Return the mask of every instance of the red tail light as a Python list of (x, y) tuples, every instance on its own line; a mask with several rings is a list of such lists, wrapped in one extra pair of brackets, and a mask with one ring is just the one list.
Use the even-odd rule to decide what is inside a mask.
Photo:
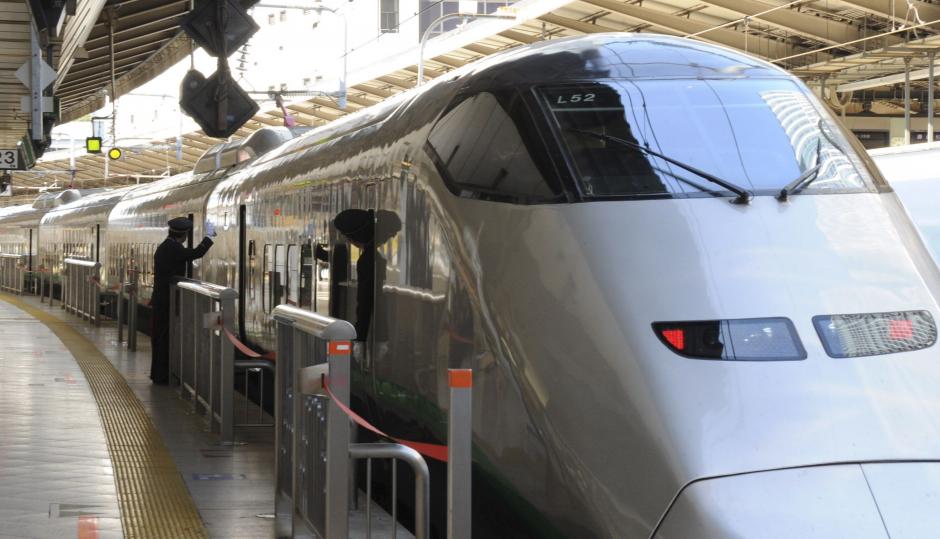
[(685, 348), (685, 333), (683, 329), (665, 329), (660, 332), (667, 342), (674, 348), (681, 351)]
[(805, 359), (806, 354), (798, 338), (791, 321), (785, 318), (751, 319), (675, 322), (653, 322), (653, 330), (664, 344), (673, 351), (682, 356), (699, 359), (740, 360), (772, 361)]

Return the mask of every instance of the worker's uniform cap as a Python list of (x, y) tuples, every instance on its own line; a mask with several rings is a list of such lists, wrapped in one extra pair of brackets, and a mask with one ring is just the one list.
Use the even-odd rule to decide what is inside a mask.
[(187, 232), (193, 228), (193, 223), (190, 219), (183, 217), (179, 217), (168, 221), (168, 226), (172, 231), (183, 232)]

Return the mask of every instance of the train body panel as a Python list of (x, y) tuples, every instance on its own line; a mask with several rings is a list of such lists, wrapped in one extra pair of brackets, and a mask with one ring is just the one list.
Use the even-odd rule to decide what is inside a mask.
[(42, 229), (42, 237), (39, 243), (39, 256), (42, 264), (58, 275), (63, 270), (65, 258), (77, 258), (101, 263), (102, 271), (102, 283), (107, 281), (105, 268), (108, 268), (108, 221), (111, 210), (125, 195), (137, 186), (133, 186), (89, 195), (71, 203), (54, 208), (43, 216), (40, 225)]
[[(187, 243), (192, 248), (204, 232), (206, 201), (216, 184), (228, 174), (238, 170), (294, 136), (294, 132), (286, 128), (272, 128), (268, 127), (254, 133), (245, 139), (217, 145), (207, 150), (197, 163), (194, 171), (138, 188), (126, 197), (112, 210), (109, 220), (111, 251), (118, 256), (109, 261), (108, 274), (110, 280), (119, 272), (118, 261), (132, 261), (139, 266), (140, 299), (146, 304), (152, 295), (153, 281), (153, 255), (159, 245), (167, 236), (167, 222), (174, 217), (189, 217), (195, 225)], [(201, 259), (192, 262), (187, 274), (192, 278), (201, 279)]]
[(940, 173), (937, 166), (940, 161), (940, 143), (928, 143), (901, 147), (887, 148), (869, 151), (873, 158), (900, 198), (923, 237), (934, 258), (940, 262), (940, 201)]

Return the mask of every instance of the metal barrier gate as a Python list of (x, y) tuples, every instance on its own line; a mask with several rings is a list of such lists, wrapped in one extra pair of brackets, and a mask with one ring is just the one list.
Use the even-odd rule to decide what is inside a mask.
[[(125, 271), (123, 264), (119, 269), (117, 297), (117, 311), (118, 343), (123, 342), (123, 328), (126, 322), (128, 327), (127, 346), (128, 351), (136, 351), (138, 307), (137, 303), (138, 289), (138, 278), (139, 272), (135, 265)], [(125, 308), (124, 296), (127, 292), (127, 304)]]
[[(409, 464), (415, 475), (415, 538), (426, 539), (429, 535), (429, 472), (424, 457), (404, 443), (350, 443), (350, 418), (347, 414), (350, 391), (350, 361), (355, 330), (350, 323), (286, 305), (274, 308), (277, 337), (275, 507), (277, 537), (320, 537), (326, 539), (346, 539), (349, 534), (349, 507), (352, 478), (350, 460), (367, 459), (367, 537), (371, 535), (371, 460), (392, 458), (392, 538), (397, 531), (397, 460)], [(449, 372), (451, 391), (448, 446), (448, 537), (452, 539), (470, 538), (472, 372), (464, 369), (454, 369)]]
[(101, 318), (101, 298), (99, 278), (101, 263), (80, 259), (66, 258), (64, 262), (65, 268), (61, 281), (61, 304), (65, 310), (90, 321), (96, 326), (100, 326)]
[(170, 322), (169, 343), (170, 375), (179, 381), (181, 397), (190, 399), (194, 410), (204, 410), (209, 428), (218, 423), (222, 443), (234, 443), (234, 431), (236, 427), (272, 427), (273, 423), (263, 421), (263, 392), (259, 404), (259, 421), (250, 423), (247, 410), (248, 402), (246, 389), (244, 422), (236, 423), (234, 404), (235, 371), (245, 370), (246, 382), (250, 373), (257, 372), (264, 386), (264, 370), (274, 371), (273, 363), (263, 361), (235, 359), (235, 348), (237, 340), (234, 335), (237, 292), (233, 289), (195, 280), (181, 280), (170, 287)]
[(24, 282), (26, 271), (26, 255), (12, 254), (0, 254), (0, 289), (18, 294), (24, 293)]

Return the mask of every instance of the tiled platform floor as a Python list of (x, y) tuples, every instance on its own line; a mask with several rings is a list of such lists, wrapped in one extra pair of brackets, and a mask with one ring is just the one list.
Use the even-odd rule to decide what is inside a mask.
[[(76, 537), (79, 515), (89, 524), (97, 523), (100, 539), (122, 536), (108, 452), (93, 399), (79, 367), (51, 331), (25, 313), (0, 301), (0, 344), (0, 365), (19, 374), (0, 378), (0, 486), (0, 537)], [(147, 335), (138, 334), (138, 352), (130, 352), (118, 342), (115, 322), (105, 322), (100, 329), (62, 310), (57, 301), (52, 308), (32, 296), (19, 296), (22, 301), (60, 319), (94, 343), (123, 376), (146, 409), (180, 471), (210, 535), (219, 538), (271, 538), (274, 532), (274, 456), (273, 433), (270, 428), (238, 429), (239, 445), (221, 446), (217, 435), (208, 431), (202, 416), (193, 413), (188, 402), (179, 398), (175, 389), (150, 384), (150, 343)], [(16, 431), (29, 439), (35, 436), (36, 425), (50, 425), (48, 439), (61, 439), (61, 443), (50, 445), (46, 437), (35, 437), (35, 447), (23, 448), (12, 437)], [(374, 537), (390, 537), (390, 516), (373, 505)], [(364, 507), (350, 514), (350, 537), (366, 537)], [(399, 525), (396, 537), (414, 537)], [(41, 464), (34, 455), (49, 455)], [(73, 432), (71, 437), (52, 432)]]
[(178, 397), (176, 390), (170, 387), (153, 386), (149, 380), (150, 362), (150, 340), (145, 334), (138, 334), (137, 353), (129, 352), (124, 345), (118, 343), (115, 322), (106, 322), (99, 328), (62, 310), (57, 301), (51, 309), (35, 297), (26, 296), (21, 299), (65, 321), (96, 345), (121, 373), (144, 406), (162, 437), (186, 483), (206, 527), (213, 538), (273, 538), (273, 520), (265, 517), (274, 513), (274, 473), (273, 433), (269, 428), (239, 429), (237, 435), (242, 444), (234, 446), (220, 446), (217, 434), (208, 432), (202, 416), (192, 413), (190, 406)]
[(35, 538), (80, 537), (79, 523), (86, 537), (121, 537), (121, 526), (110, 458), (94, 398), (80, 369), (71, 354), (49, 328), (17, 308), (0, 300), (0, 455), (0, 537)]

